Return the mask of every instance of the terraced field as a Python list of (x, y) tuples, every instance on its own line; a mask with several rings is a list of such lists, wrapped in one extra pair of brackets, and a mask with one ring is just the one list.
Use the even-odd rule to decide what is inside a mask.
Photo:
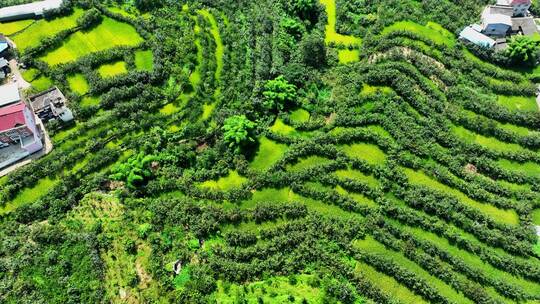
[[(73, 235), (76, 246), (62, 239), (53, 240), (58, 248), (87, 248), (83, 266), (89, 283), (77, 286), (86, 302), (169, 303), (529, 303), (540, 303), (540, 244), (534, 229), (540, 222), (540, 116), (533, 99), (537, 87), (526, 75), (484, 62), (465, 49), (449, 28), (419, 15), (388, 21), (389, 15), (370, 3), (360, 17), (347, 1), (321, 0), (319, 27), (310, 28), (309, 16), (298, 26), (313, 35), (329, 57), (322, 68), (302, 64), (304, 48), (293, 56), (286, 50), (309, 43), (274, 38), (298, 27), (275, 30), (269, 11), (285, 9), (267, 1), (247, 10), (238, 3), (230, 4), (235, 14), (196, 3), (154, 10), (160, 26), (145, 23), (146, 18), (116, 8), (112, 12), (139, 22), (136, 27), (108, 16), (90, 32), (75, 32), (67, 37), (61, 46), (45, 50), (38, 59), (49, 64), (50, 71), (37, 64), (27, 78), (45, 77), (69, 93), (79, 116), (76, 124), (51, 135), (56, 148), (51, 154), (1, 181), (6, 231), (10, 224), (21, 229), (62, 229)], [(240, 112), (256, 122), (252, 141), (236, 154), (222, 139), (223, 120)], [(297, 90), (295, 100), (278, 110), (261, 107), (266, 82), (282, 72)], [(38, 296), (48, 294), (40, 267), (28, 267), (27, 271), (0, 275), (1, 285), (15, 290), (13, 281), (34, 279)], [(57, 301), (70, 280), (82, 273), (63, 274), (59, 265), (51, 276)], [(365, 27), (366, 36), (340, 34), (340, 29), (354, 30), (351, 24)], [(48, 261), (55, 267), (55, 254), (46, 246), (46, 257), (28, 263)], [(405, 1), (411, 11), (427, 9), (419, 1)], [(23, 256), (25, 238), (12, 249)], [(114, 179), (125, 168), (131, 170), (125, 180)], [(0, 299), (14, 304), (17, 300), (11, 293), (3, 298), (0, 291)], [(460, 8), (453, 1), (440, 1), (454, 10)], [(45, 243), (46, 233), (28, 246)], [(300, 73), (317, 69), (312, 79)], [(65, 295), (66, 300), (83, 299), (81, 295)], [(27, 25), (9, 25), (12, 32)], [(18, 234), (11, 229), (2, 240)], [(143, 162), (136, 155), (152, 156)], [(66, 255), (77, 258), (82, 250)], [(9, 256), (0, 249), (0, 258)]]

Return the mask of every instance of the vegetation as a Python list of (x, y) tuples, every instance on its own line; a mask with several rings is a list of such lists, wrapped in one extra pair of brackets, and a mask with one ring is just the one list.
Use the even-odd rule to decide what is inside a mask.
[(18, 45), (14, 55), (24, 65), (23, 76), (34, 86), (25, 95), (56, 85), (64, 92), (77, 119), (69, 125), (49, 121), (45, 126), (54, 145), (54, 151), (0, 178), (0, 303), (487, 303), (535, 303), (540, 301), (540, 243), (534, 229), (540, 224), (540, 128), (534, 70), (520, 64), (533, 55), (525, 45), (514, 47), (516, 61), (497, 66), (475, 51), (468, 51), (454, 34), (475, 21), (488, 1), (408, 0), (119, 1), (71, 1), (42, 19), (1, 23), (0, 28)]

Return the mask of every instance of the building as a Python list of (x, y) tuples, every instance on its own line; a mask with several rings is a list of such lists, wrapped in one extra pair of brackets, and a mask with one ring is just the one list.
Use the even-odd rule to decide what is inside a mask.
[(534, 20), (534, 17), (529, 14), (529, 9), (531, 5), (531, 0), (497, 0), (497, 4), (486, 6), (482, 13), (480, 25), (474, 24), (467, 27), (460, 33), (460, 40), (478, 45), (484, 47), (493, 48), (496, 50), (501, 50), (505, 49), (507, 45), (506, 41), (506, 37), (518, 34), (532, 36), (538, 32), (538, 28)]
[(5, 56), (10, 47), (10, 45), (7, 39), (4, 35), (0, 34), (0, 56)]
[(43, 149), (42, 134), (38, 126), (36, 117), (31, 109), (22, 99), (17, 85), (13, 84), (0, 86), (0, 169), (4, 168), (26, 157)]
[(460, 40), (484, 47), (491, 48), (495, 46), (496, 42), (495, 40), (482, 33), (481, 34), (482, 28), (479, 24), (473, 24), (475, 25), (468, 26), (464, 29), (463, 29), (459, 35)]
[(0, 80), (6, 78), (9, 73), (11, 72), (10, 70), (9, 63), (5, 58), (1, 57), (0, 58)]
[(482, 14), (482, 33), (489, 36), (496, 37), (506, 37), (512, 29), (512, 21), (513, 11), (512, 7), (506, 6), (500, 6), (495, 5), (491, 6), (487, 6), (484, 10)]
[(4, 22), (17, 20), (24, 19), (35, 18), (39, 18), (43, 16), (45, 12), (51, 10), (60, 8), (62, 6), (63, 0), (45, 0), (31, 3), (0, 8), (0, 22)]
[(532, 0), (497, 0), (497, 5), (502, 6), (509, 6), (513, 8), (513, 16), (517, 17), (518, 16), (526, 16), (528, 15), (528, 11), (531, 5)]
[(47, 121), (58, 119), (64, 122), (68, 122), (73, 120), (73, 115), (70, 109), (66, 105), (67, 100), (60, 90), (56, 86), (50, 89), (30, 97), (29, 99), (35, 114), (44, 122), (49, 122)]

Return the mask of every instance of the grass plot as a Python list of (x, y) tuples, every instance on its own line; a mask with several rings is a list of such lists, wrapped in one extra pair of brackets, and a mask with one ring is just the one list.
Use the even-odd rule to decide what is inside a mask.
[(23, 190), (10, 202), (5, 205), (5, 206), (0, 208), (0, 214), (4, 214), (12, 211), (16, 209), (20, 206), (24, 204), (31, 203), (37, 200), (48, 193), (48, 191), (54, 187), (57, 183), (57, 180), (53, 180), (48, 178), (46, 178), (38, 181), (38, 182), (35, 186), (31, 188), (27, 188)]
[(153, 54), (151, 51), (147, 50), (148, 51), (139, 51), (135, 52), (135, 65), (137, 70), (142, 71), (153, 71), (154, 65), (153, 59)]
[(84, 95), (89, 92), (89, 85), (87, 81), (82, 74), (79, 73), (68, 77), (67, 79), (69, 86), (70, 87), (72, 91), (80, 95)]
[(278, 161), (279, 161), (287, 149), (287, 145), (277, 143), (271, 140), (266, 137), (259, 138), (259, 149), (250, 165), (251, 168), (258, 171), (263, 171), (267, 170)]
[(346, 155), (352, 158), (356, 158), (364, 160), (372, 164), (380, 164), (386, 161), (386, 154), (378, 147), (376, 145), (364, 143), (355, 143), (357, 144), (347, 145), (343, 146), (342, 150), (344, 151)]
[(72, 35), (58, 48), (48, 53), (40, 59), (52, 66), (59, 64), (71, 62), (76, 60), (81, 57), (91, 53), (106, 50), (118, 46), (135, 46), (143, 42), (142, 38), (136, 31), (134, 27), (129, 24), (120, 22), (106, 17), (101, 24), (96, 27), (89, 32), (77, 32)]
[(221, 191), (226, 191), (231, 189), (240, 187), (244, 183), (248, 180), (244, 177), (240, 176), (237, 171), (230, 171), (228, 175), (224, 177), (222, 177), (217, 180), (210, 180), (202, 183), (200, 187)]
[(120, 61), (110, 64), (106, 64), (99, 67), (98, 70), (99, 75), (103, 78), (112, 77), (123, 74), (127, 73), (127, 70), (126, 63), (122, 61)]
[(452, 47), (456, 44), (456, 40), (454, 35), (450, 32), (438, 24), (432, 22), (428, 22), (425, 26), (411, 21), (401, 21), (393, 24), (387, 27), (382, 31), (382, 35), (386, 35), (396, 31), (408, 31), (416, 34), (439, 45), (444, 45)]
[(527, 97), (521, 96), (511, 96), (499, 95), (498, 98), (498, 103), (507, 108), (511, 110), (524, 111), (537, 111), (539, 110), (534, 96)]
[(17, 21), (6, 23), (0, 23), (0, 27), (1, 31), (4, 35), (10, 36), (23, 30), (32, 24), (36, 20), (20, 20), (22, 21)]

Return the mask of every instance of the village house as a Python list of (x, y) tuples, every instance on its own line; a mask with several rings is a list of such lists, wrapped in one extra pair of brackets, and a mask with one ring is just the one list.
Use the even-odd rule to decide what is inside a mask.
[(26, 157), (43, 149), (42, 135), (37, 125), (35, 116), (32, 110), (22, 99), (18, 88), (16, 84), (9, 84), (0, 86), (0, 168), (4, 168)]
[(53, 88), (32, 96), (29, 99), (35, 114), (41, 119), (43, 123), (53, 120), (58, 119), (64, 122), (68, 122), (74, 119), (73, 115), (71, 111), (66, 105), (67, 100), (61, 91), (57, 87), (53, 87)]
[(538, 32), (537, 26), (533, 18), (528, 11), (531, 5), (531, 0), (498, 0), (496, 4), (487, 6), (482, 13), (481, 20), (481, 24), (474, 24), (467, 27), (461, 32), (459, 36), (462, 41), (478, 45), (484, 47), (499, 49), (504, 49), (506, 46), (506, 37), (518, 34), (531, 36)]
[(26, 4), (12, 6), (8, 7), (0, 8), (0, 22), (5, 22), (24, 19), (34, 18), (38, 18), (42, 17), (46, 12), (51, 10), (60, 8), (64, 0), (45, 0)]

